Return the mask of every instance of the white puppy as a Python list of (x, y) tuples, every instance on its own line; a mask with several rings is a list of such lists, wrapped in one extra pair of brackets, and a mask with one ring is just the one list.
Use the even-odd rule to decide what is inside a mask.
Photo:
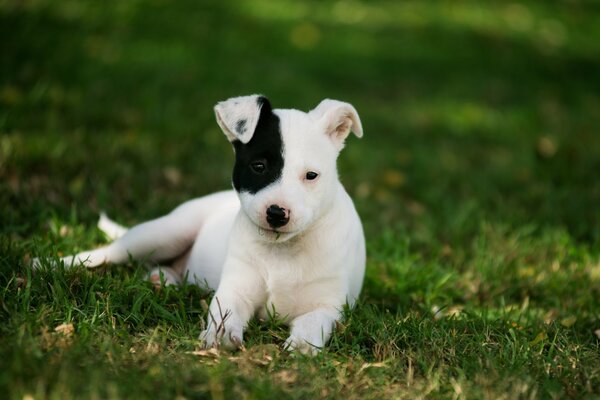
[(192, 283), (205, 284), (216, 292), (210, 306), (206, 330), (201, 333), (205, 346), (240, 347), (244, 330), (250, 318), (257, 313), (263, 317), (274, 311), (292, 327), (285, 347), (314, 355), (328, 340), (345, 304), (353, 305), (361, 290), (365, 266), (365, 243), (361, 222), (350, 198), (338, 179), (336, 159), (351, 131), (361, 138), (362, 128), (358, 115), (352, 104), (326, 99), (309, 113), (293, 110), (272, 109), (266, 97), (254, 95), (234, 98), (218, 103), (214, 108), (218, 124), (233, 145), (236, 157), (232, 180), (235, 191), (220, 192), (184, 203), (166, 216), (124, 230), (103, 216), (99, 227), (118, 239), (104, 247), (63, 258), (65, 265), (81, 264), (92, 267), (105, 263), (123, 263), (130, 257), (169, 264), (152, 271), (150, 279), (159, 284), (161, 275), (166, 283), (178, 283), (185, 277)]

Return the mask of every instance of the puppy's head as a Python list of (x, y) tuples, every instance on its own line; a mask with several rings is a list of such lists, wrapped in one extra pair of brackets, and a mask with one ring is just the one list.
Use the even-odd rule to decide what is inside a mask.
[(268, 98), (258, 95), (235, 97), (219, 103), (214, 108), (218, 124), (233, 145), (236, 159), (233, 171), (233, 185), (239, 196), (242, 210), (256, 226), (259, 233), (267, 240), (285, 241), (304, 231), (332, 207), (338, 192), (338, 182), (336, 160), (350, 132), (354, 132), (358, 137), (362, 137), (362, 127), (358, 114), (352, 105), (334, 100), (324, 100), (314, 109), (307, 113), (296, 110), (272, 109)]

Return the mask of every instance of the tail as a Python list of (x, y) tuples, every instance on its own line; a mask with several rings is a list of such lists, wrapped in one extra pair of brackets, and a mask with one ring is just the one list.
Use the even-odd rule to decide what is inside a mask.
[(109, 240), (115, 240), (123, 236), (129, 229), (119, 224), (112, 220), (107, 216), (105, 212), (101, 212), (100, 217), (98, 223), (98, 228), (106, 235)]

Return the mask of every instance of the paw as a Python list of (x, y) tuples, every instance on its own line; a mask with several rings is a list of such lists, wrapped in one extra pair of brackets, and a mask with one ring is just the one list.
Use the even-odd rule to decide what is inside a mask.
[(289, 351), (292, 351), (311, 356), (315, 356), (321, 351), (322, 347), (314, 343), (310, 343), (306, 340), (293, 335), (291, 335), (284, 343), (283, 348)]
[(201, 346), (204, 348), (223, 348), (229, 350), (233, 350), (241, 348), (243, 345), (243, 332), (241, 328), (229, 326), (226, 324), (218, 329), (214, 329), (214, 323), (210, 328), (201, 332), (199, 338), (202, 342)]
[(178, 278), (175, 273), (170, 270), (170, 268), (153, 268), (148, 274), (147, 278), (157, 289), (161, 287), (164, 281), (165, 286), (173, 285), (177, 285), (180, 283)]

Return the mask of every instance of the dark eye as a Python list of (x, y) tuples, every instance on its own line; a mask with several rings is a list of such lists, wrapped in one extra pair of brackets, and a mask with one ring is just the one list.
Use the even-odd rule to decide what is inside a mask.
[(255, 161), (250, 164), (250, 167), (254, 173), (259, 174), (263, 174), (266, 170), (266, 162), (264, 161)]
[(306, 173), (306, 179), (309, 180), (313, 180), (317, 178), (318, 177), (318, 173), (311, 171), (310, 171)]

